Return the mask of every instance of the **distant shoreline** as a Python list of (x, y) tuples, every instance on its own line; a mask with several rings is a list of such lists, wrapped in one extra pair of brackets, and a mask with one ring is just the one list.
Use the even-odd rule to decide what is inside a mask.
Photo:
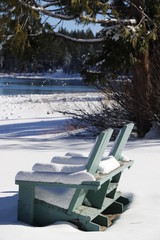
[(30, 79), (28, 78), (35, 79), (44, 79), (42, 78), (49, 79), (55, 79), (59, 80), (58, 79), (62, 80), (65, 79), (63, 80), (72, 79), (81, 80), (82, 82), (82, 78), (79, 73), (70, 73), (72, 74), (65, 73), (60, 69), (54, 72), (35, 73), (0, 73), (0, 78), (8, 77), (9, 78), (26, 78)]

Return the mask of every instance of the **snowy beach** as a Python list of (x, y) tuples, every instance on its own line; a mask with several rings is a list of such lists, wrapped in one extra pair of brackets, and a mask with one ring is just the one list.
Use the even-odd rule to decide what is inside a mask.
[[(118, 239), (143, 240), (160, 240), (160, 188), (159, 184), (160, 180), (160, 139), (128, 141), (123, 154), (134, 160), (134, 164), (132, 168), (124, 172), (120, 182), (119, 189), (124, 195), (129, 197), (131, 201), (127, 209), (114, 223), (111, 227), (104, 232), (83, 232), (79, 230), (74, 226), (68, 223), (63, 222), (40, 228), (38, 227), (33, 227), (17, 221), (17, 213), (18, 187), (15, 183), (15, 176), (19, 170), (30, 171), (35, 163), (49, 163), (54, 155), (64, 156), (66, 152), (71, 152), (82, 153), (87, 156), (94, 143), (94, 139), (89, 139), (85, 137), (72, 136), (68, 134), (69, 126), (67, 117), (53, 110), (60, 107), (66, 108), (68, 104), (72, 107), (73, 102), (84, 105), (87, 102), (94, 100), (96, 102), (99, 97), (97, 93), (85, 93), (81, 94), (75, 93), (69, 94), (35, 95), (0, 96), (0, 154), (1, 158), (0, 191), (0, 240), (8, 240), (13, 239), (17, 240), (34, 239), (72, 239), (76, 238), (81, 239), (85, 239), (90, 236), (93, 239), (105, 239), (114, 240)], [(113, 143), (111, 142), (106, 151), (106, 156), (109, 151)]]

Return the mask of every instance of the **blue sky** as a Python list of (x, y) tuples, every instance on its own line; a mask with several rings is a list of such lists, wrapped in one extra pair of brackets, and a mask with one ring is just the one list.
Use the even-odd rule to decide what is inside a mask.
[[(59, 28), (61, 27), (65, 28), (70, 31), (72, 30), (76, 30), (77, 29), (86, 31), (89, 27), (93, 32), (94, 34), (100, 30), (101, 28), (102, 27), (98, 24), (90, 24), (86, 25), (82, 24), (78, 24), (74, 21), (61, 21), (61, 23), (57, 26), (55, 30), (58, 31)], [(48, 21), (50, 24), (55, 25), (60, 21), (55, 19), (49, 18)]]

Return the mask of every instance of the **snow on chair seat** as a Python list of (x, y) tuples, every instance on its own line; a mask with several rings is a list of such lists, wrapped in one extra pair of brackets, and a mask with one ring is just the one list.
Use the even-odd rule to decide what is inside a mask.
[[(75, 160), (75, 158), (70, 158), (70, 162), (71, 164), (68, 163), (68, 158), (66, 158), (67, 162), (67, 164), (63, 163), (65, 162), (65, 157), (58, 157), (59, 163), (50, 163), (46, 164), (38, 163), (35, 164), (32, 169), (33, 171), (42, 172), (52, 172), (57, 173), (55, 172), (68, 173), (74, 173), (80, 171), (86, 170), (86, 166), (88, 161), (87, 162), (85, 158), (84, 164), (78, 165), (77, 163), (79, 160), (78, 156)], [(109, 156), (100, 161), (97, 171), (104, 174), (108, 173), (114, 170), (120, 166), (120, 164), (113, 156)], [(61, 161), (62, 159), (62, 163)], [(75, 166), (74, 164), (75, 162)]]
[[(81, 156), (70, 156), (64, 155), (66, 156), (54, 156), (51, 161), (51, 163), (60, 164), (66, 164), (64, 165), (68, 164), (71, 165), (69, 164), (74, 165), (87, 165), (88, 161), (89, 158), (82, 155)], [(73, 154), (75, 155), (75, 153)]]
[(32, 168), (33, 171), (44, 172), (51, 172), (68, 173), (73, 173), (85, 170), (86, 169), (86, 165), (85, 164), (83, 165), (84, 164), (78, 165), (71, 164), (51, 163), (46, 164), (40, 163), (36, 163)]

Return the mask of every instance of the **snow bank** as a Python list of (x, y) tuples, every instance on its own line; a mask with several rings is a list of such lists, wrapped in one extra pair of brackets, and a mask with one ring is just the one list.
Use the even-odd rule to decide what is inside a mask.
[(73, 110), (78, 106), (84, 108), (86, 104), (86, 102), (91, 102), (95, 105), (97, 103), (99, 98), (100, 98), (100, 94), (98, 93), (83, 93), (79, 94), (75, 93), (58, 94), (54, 93), (56, 94), (42, 94), (14, 95), (10, 95), (4, 96), (0, 95), (0, 101), (1, 105), (0, 112), (0, 120), (5, 120), (3, 121), (14, 119), (18, 120), (31, 119), (38, 119), (42, 118), (44, 120), (49, 118), (53, 118), (56, 119), (60, 116), (61, 117), (65, 117), (61, 114), (56, 112), (56, 110), (60, 110), (62, 111), (68, 109)]
[(160, 125), (159, 125), (156, 123), (154, 123), (153, 126), (149, 132), (145, 135), (144, 139), (160, 139)]

